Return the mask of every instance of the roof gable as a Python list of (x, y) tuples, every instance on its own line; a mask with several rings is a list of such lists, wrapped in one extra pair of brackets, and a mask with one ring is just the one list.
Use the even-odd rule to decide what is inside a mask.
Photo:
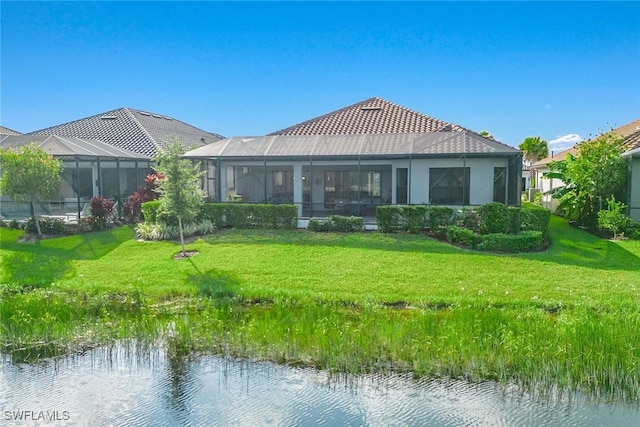
[(155, 156), (158, 151), (164, 149), (166, 142), (171, 136), (175, 136), (184, 143), (186, 149), (198, 147), (223, 138), (219, 135), (210, 133), (170, 117), (128, 108), (121, 108), (67, 123), (32, 132), (29, 135), (55, 135), (97, 139), (113, 146), (151, 157)]
[(21, 135), (21, 133), (19, 132), (3, 126), (0, 126), (0, 135), (13, 135), (11, 136)]
[(306, 121), (272, 133), (269, 135), (328, 135), (351, 134), (380, 134), (436, 132), (443, 131), (464, 131), (465, 129), (458, 125), (445, 122), (395, 104), (378, 97), (374, 97), (321, 116)]

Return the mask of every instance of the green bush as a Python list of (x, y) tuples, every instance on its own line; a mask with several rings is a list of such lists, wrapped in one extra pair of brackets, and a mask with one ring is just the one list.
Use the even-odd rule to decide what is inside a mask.
[(473, 208), (463, 208), (460, 214), (459, 223), (460, 221), (461, 226), (470, 230), (477, 232), (479, 229), (479, 217), (477, 209)]
[(516, 234), (521, 231), (522, 225), (521, 208), (516, 206), (508, 206), (508, 215), (507, 234)]
[(385, 233), (397, 232), (402, 230), (403, 224), (403, 217), (401, 211), (402, 206), (394, 205), (381, 205), (376, 207), (376, 220), (378, 227), (378, 231)]
[(640, 240), (640, 221), (635, 221), (631, 220), (623, 234), (628, 238), (634, 240)]
[(521, 227), (523, 231), (538, 231), (542, 232), (543, 236), (547, 236), (551, 216), (551, 212), (547, 209), (533, 205), (525, 204), (521, 210)]
[(160, 201), (156, 200), (152, 201), (145, 202), (141, 204), (141, 211), (145, 222), (154, 223), (158, 221), (157, 217), (160, 210)]
[[(39, 217), (39, 223), (42, 234), (56, 235), (69, 234), (69, 228), (66, 223), (64, 219), (58, 218), (53, 218)], [(34, 217), (29, 217), (25, 224), (25, 231), (33, 234), (37, 233), (36, 223)]]
[(612, 231), (614, 239), (628, 228), (631, 221), (631, 218), (623, 213), (623, 211), (627, 206), (621, 202), (617, 202), (613, 196), (607, 199), (608, 209), (598, 211), (598, 228)]
[(504, 234), (498, 233), (483, 235), (481, 243), (476, 248), (486, 251), (516, 253), (543, 249), (544, 241), (543, 233), (539, 231), (524, 231), (517, 234)]
[(317, 219), (313, 218), (309, 220), (308, 230), (318, 232), (358, 232), (364, 230), (364, 217), (348, 216), (332, 215), (325, 219)]
[(403, 230), (408, 232), (412, 234), (416, 234), (420, 233), (424, 231), (426, 226), (426, 216), (427, 208), (424, 206), (419, 206), (401, 206), (400, 210), (403, 220), (402, 219), (403, 225), (402, 226)]
[(458, 226), (453, 225), (448, 227), (447, 226), (446, 234), (447, 240), (452, 243), (467, 246), (473, 248), (475, 248), (478, 244), (482, 242), (482, 236), (470, 229)]
[(243, 229), (296, 229), (298, 222), (298, 210), (295, 205), (287, 204), (250, 204), (244, 203), (231, 202), (227, 203), (207, 203), (203, 205), (202, 210), (198, 218), (201, 220), (208, 220), (215, 224), (218, 228), (229, 227)]
[(434, 233), (438, 233), (446, 229), (450, 225), (455, 225), (458, 218), (458, 214), (453, 208), (447, 207), (432, 206), (428, 208), (426, 224), (428, 230)]
[(491, 202), (479, 207), (478, 209), (479, 221), (479, 232), (482, 234), (507, 233), (509, 222), (509, 215), (507, 206), (498, 202)]

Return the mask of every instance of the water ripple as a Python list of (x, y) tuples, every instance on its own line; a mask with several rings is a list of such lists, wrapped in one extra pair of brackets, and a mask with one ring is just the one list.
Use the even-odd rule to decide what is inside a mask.
[(162, 348), (139, 348), (130, 343), (91, 351), (84, 354), (32, 365), (24, 364), (15, 365), (4, 359), (0, 372), (0, 414), (3, 425), (26, 425), (11, 418), (21, 411), (68, 413), (68, 420), (37, 421), (27, 425), (132, 426), (335, 426), (579, 426), (600, 425), (615, 426), (640, 425), (640, 406), (595, 404), (576, 398), (570, 401), (560, 399), (541, 401), (532, 398), (513, 385), (505, 388), (493, 382), (473, 384), (462, 381), (416, 381), (408, 375), (335, 375), (311, 369), (282, 367), (269, 363), (256, 363), (244, 360), (231, 360), (210, 356), (195, 358), (168, 358)]

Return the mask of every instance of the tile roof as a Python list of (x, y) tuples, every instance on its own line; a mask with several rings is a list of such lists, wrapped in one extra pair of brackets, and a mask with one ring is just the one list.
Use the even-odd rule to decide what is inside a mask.
[(0, 135), (21, 135), (21, 133), (3, 126), (0, 126)]
[[(614, 134), (624, 138), (623, 149), (626, 152), (632, 151), (640, 148), (640, 119), (633, 120), (634, 121), (605, 133), (606, 134)], [(537, 162), (532, 165), (533, 168), (540, 167), (544, 167), (553, 161), (563, 161), (568, 154), (575, 156), (578, 155), (577, 145), (566, 150), (560, 152), (551, 157), (548, 157)]]
[(187, 150), (195, 147), (199, 147), (223, 138), (222, 136), (202, 130), (183, 122), (167, 116), (157, 114), (129, 108), (121, 108), (37, 131), (31, 132), (30, 135), (55, 135), (97, 139), (113, 146), (151, 157), (155, 156), (157, 151), (163, 149), (167, 140), (173, 135), (183, 142)]
[(64, 157), (94, 157), (114, 159), (139, 160), (149, 160), (149, 157), (116, 147), (97, 140), (74, 137), (64, 137), (53, 135), (4, 135), (0, 137), (0, 148), (14, 148), (21, 147), (30, 143), (34, 142), (42, 149), (52, 155)]
[(629, 151), (634, 150), (640, 148), (640, 119), (637, 119), (629, 123), (618, 128), (612, 130), (611, 132), (618, 135), (624, 137), (624, 147), (625, 151)]
[(441, 131), (462, 131), (467, 130), (458, 125), (445, 122), (395, 104), (380, 98), (374, 97), (321, 116), (272, 133), (269, 135), (326, 135), (349, 134), (379, 134), (436, 132)]
[(472, 132), (430, 132), (422, 133), (369, 134), (359, 135), (350, 134), (336, 135), (275, 135), (260, 137), (234, 137), (214, 142), (186, 153), (186, 157), (199, 158), (280, 158), (339, 157), (377, 158), (408, 157), (458, 156), (462, 154), (485, 155), (513, 155), (521, 152), (517, 149), (482, 137)]

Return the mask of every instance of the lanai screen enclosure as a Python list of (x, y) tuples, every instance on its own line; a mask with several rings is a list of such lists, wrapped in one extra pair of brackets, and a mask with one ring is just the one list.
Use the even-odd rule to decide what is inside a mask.
[[(151, 172), (150, 158), (145, 156), (115, 147), (97, 140), (72, 137), (22, 135), (20, 136), (3, 136), (0, 140), (0, 147), (17, 149), (33, 141), (42, 149), (63, 161), (62, 183), (58, 196), (51, 200), (41, 201), (37, 207), (39, 214), (62, 217), (69, 220), (79, 220), (82, 213), (86, 211), (86, 205), (93, 196), (100, 195), (118, 202), (122, 202), (140, 186), (144, 184), (145, 176)], [(15, 203), (6, 196), (2, 196), (0, 207), (1, 218), (22, 220), (31, 215), (28, 203)], [(123, 203), (118, 203), (119, 210)]]
[(211, 201), (239, 200), (252, 203), (296, 203), (302, 217), (320, 216), (333, 213), (368, 216), (375, 214), (375, 207), (382, 204), (407, 204), (442, 205), (463, 207), (483, 204), (494, 201), (515, 205), (520, 204), (520, 184), (522, 165), (522, 153), (517, 149), (482, 137), (472, 132), (430, 132), (424, 133), (335, 135), (239, 137), (227, 138), (188, 152), (185, 156), (202, 162), (206, 189)]

